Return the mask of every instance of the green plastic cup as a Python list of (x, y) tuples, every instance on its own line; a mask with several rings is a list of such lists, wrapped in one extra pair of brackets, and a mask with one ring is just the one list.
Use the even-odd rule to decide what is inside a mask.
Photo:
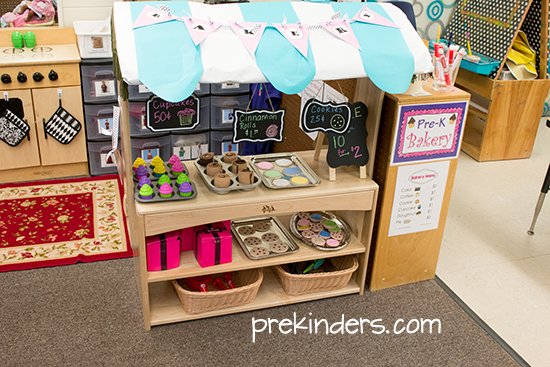
[(13, 45), (16, 48), (22, 48), (24, 45), (23, 39), (23, 35), (19, 32), (17, 31), (11, 34), (13, 35), (11, 36)]
[(32, 32), (26, 32), (24, 36), (24, 40), (26, 47), (31, 48), (35, 47), (36, 45), (36, 37), (34, 33)]

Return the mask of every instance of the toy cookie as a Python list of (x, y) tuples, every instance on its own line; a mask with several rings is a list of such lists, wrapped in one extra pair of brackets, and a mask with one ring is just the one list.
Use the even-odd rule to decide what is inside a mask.
[(239, 234), (244, 235), (251, 235), (255, 233), (255, 231), (252, 227), (248, 226), (241, 226), (243, 227), (239, 227), (238, 232)]
[(267, 234), (263, 234), (261, 238), (264, 242), (271, 243), (279, 241), (279, 235), (278, 235), (274, 233), (265, 233)]
[(255, 257), (260, 257), (269, 255), (269, 250), (263, 247), (253, 247), (249, 249), (250, 254)]
[(324, 238), (317, 234), (316, 234), (309, 240), (315, 245), (324, 247), (325, 243), (326, 242)]
[(268, 231), (271, 227), (270, 223), (266, 221), (264, 222), (257, 222), (253, 224), (253, 228), (257, 231), (264, 232)]
[(270, 250), (273, 252), (278, 253), (282, 253), (287, 251), (289, 247), (288, 246), (288, 245), (282, 242), (275, 242), (270, 245)]
[(257, 246), (261, 244), (262, 244), (262, 240), (260, 238), (252, 236), (253, 237), (248, 237), (244, 239), (244, 241), (245, 245), (250, 246)]

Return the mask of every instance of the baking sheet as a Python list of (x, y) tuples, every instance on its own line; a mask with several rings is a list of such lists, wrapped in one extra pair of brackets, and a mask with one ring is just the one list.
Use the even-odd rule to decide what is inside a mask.
[[(351, 231), (345, 222), (331, 212), (321, 211), (313, 211), (309, 212), (302, 212), (296, 213), (291, 217), (289, 226), (292, 234), (306, 244), (323, 251), (334, 251), (339, 250), (347, 246), (351, 238)], [(301, 219), (309, 219), (312, 214), (317, 214), (322, 216), (322, 219), (316, 223), (322, 223), (327, 220), (334, 221), (344, 235), (343, 239), (338, 241), (341, 243), (335, 247), (327, 247), (313, 243), (311, 239), (304, 236), (303, 231), (298, 230), (298, 221)], [(311, 230), (317, 234), (321, 232), (319, 231)], [(323, 227), (324, 232), (328, 230)], [(331, 237), (330, 239), (335, 239)]]
[[(216, 193), (221, 195), (226, 194), (237, 190), (250, 191), (257, 187), (260, 183), (260, 180), (254, 170), (253, 171), (255, 174), (255, 179), (253, 184), (245, 185), (239, 183), (237, 179), (237, 175), (233, 173), (230, 169), (231, 165), (223, 162), (223, 155), (217, 155), (219, 156), (214, 156), (214, 160), (222, 165), (222, 172), (228, 174), (231, 180), (231, 185), (226, 188), (219, 188), (213, 185), (214, 177), (207, 175), (206, 172), (207, 166), (202, 166), (198, 163), (200, 158), (195, 160), (194, 164), (205, 183), (208, 188)], [(250, 168), (251, 164), (247, 160), (247, 167)], [(238, 159), (242, 159), (244, 158), (238, 155)]]
[[(270, 216), (261, 216), (259, 217), (249, 218), (237, 220), (233, 220), (231, 224), (231, 229), (234, 237), (237, 241), (248, 258), (255, 260), (295, 253), (299, 248), (291, 235), (276, 217)], [(276, 252), (270, 249), (271, 243), (275, 243), (279, 241), (287, 245), (288, 249), (284, 252)], [(255, 255), (253, 248), (263, 248), (269, 252), (264, 255)], [(249, 238), (257, 238), (257, 245), (248, 245)], [(266, 241), (261, 237), (267, 234), (270, 238), (270, 241)], [(279, 237), (277, 241), (273, 241), (273, 233)], [(242, 227), (248, 230), (247, 234), (243, 234)], [(265, 223), (270, 224), (264, 228), (259, 228)]]
[[(297, 153), (274, 153), (272, 154), (259, 155), (250, 157), (250, 164), (265, 186), (271, 189), (282, 189), (317, 186), (322, 182), (315, 173)], [(291, 181), (293, 177), (306, 177), (310, 182), (306, 184), (295, 184)], [(280, 177), (271, 178), (266, 176), (267, 171), (276, 171), (282, 174)], [(257, 165), (263, 162), (267, 162), (273, 164), (273, 168), (269, 169), (262, 169)], [(273, 182), (277, 180), (285, 180), (289, 182), (288, 186), (278, 186)], [(289, 160), (293, 163), (289, 166), (282, 166), (276, 163), (280, 160)], [(298, 175), (286, 174), (288, 168), (301, 170)]]

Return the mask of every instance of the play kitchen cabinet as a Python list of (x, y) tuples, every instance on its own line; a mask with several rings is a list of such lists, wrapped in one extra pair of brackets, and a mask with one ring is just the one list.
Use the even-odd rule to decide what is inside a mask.
[[(76, 37), (72, 28), (54, 28), (50, 29), (33, 29), (37, 40), (37, 46), (33, 48), (14, 49), (10, 38), (15, 29), (1, 29), (0, 34), (1, 65), (0, 92), (7, 92), (9, 98), (18, 98), (23, 102), (24, 118), (30, 126), (29, 136), (14, 148), (0, 141), (0, 153), (3, 162), (0, 166), (0, 182), (11, 182), (84, 175), (88, 173), (87, 157), (83, 113), (79, 66), (80, 58), (76, 44)], [(60, 104), (60, 95), (62, 107), (82, 124), (81, 130), (69, 144), (63, 144), (44, 132), (44, 125), (56, 111)]]

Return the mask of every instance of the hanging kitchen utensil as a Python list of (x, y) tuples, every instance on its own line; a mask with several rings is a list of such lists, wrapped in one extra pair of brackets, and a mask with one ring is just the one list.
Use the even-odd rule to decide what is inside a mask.
[(62, 144), (69, 144), (76, 136), (82, 127), (81, 123), (62, 107), (61, 98), (62, 100), (62, 91), (58, 89), (59, 107), (57, 110), (47, 122), (43, 122), (45, 132), (53, 137)]
[(28, 136), (30, 129), (29, 125), (17, 114), (10, 109), (10, 101), (7, 92), (4, 92), (4, 100), (3, 107), (0, 111), (0, 139), (11, 146), (17, 146), (24, 138)]

